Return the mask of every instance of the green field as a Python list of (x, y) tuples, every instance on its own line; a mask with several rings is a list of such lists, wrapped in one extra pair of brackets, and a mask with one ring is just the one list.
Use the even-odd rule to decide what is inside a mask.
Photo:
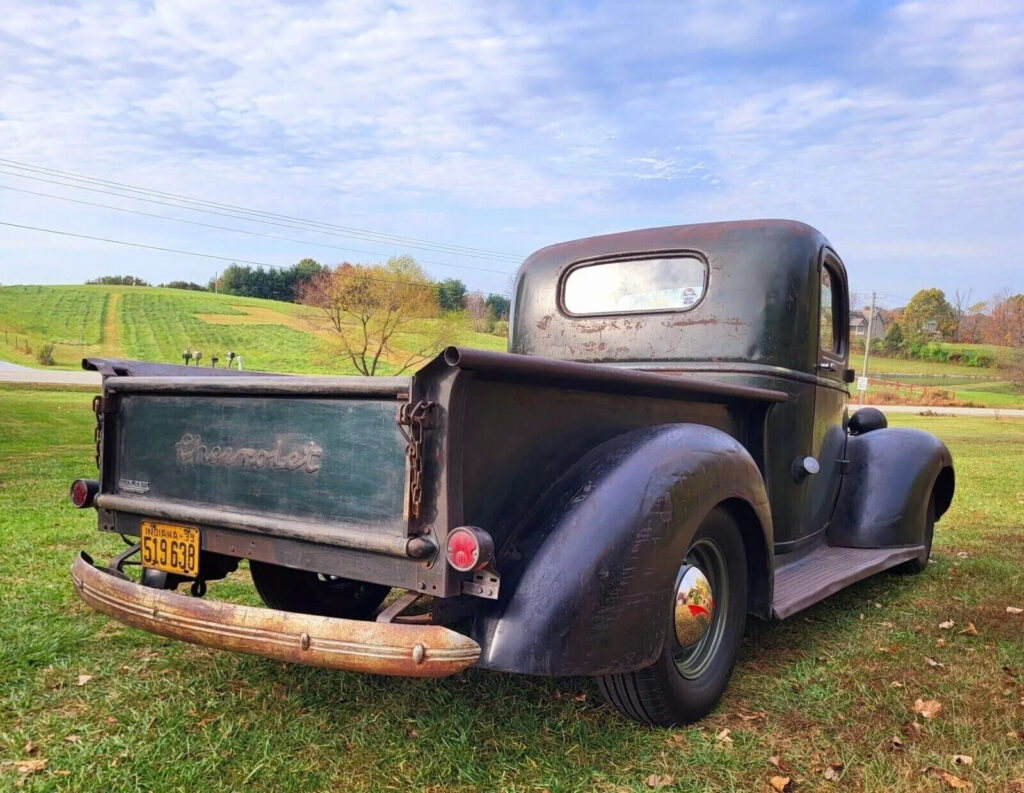
[[(1006, 606), (1024, 607), (1024, 421), (894, 416), (893, 425), (921, 427), (944, 438), (955, 457), (958, 491), (951, 510), (936, 529), (934, 563), (918, 577), (878, 575), (782, 623), (750, 625), (731, 686), (717, 711), (700, 725), (678, 730), (648, 729), (621, 719), (588, 679), (544, 680), (471, 670), (440, 681), (377, 678), (295, 666), (176, 643), (122, 626), (80, 604), (72, 593), (67, 568), (82, 547), (104, 558), (122, 549), (121, 540), (96, 533), (94, 513), (74, 511), (64, 503), (67, 483), (89, 471), (93, 452), (90, 394), (0, 387), (0, 541), (5, 552), (0, 559), (0, 788), (33, 791), (499, 791), (650, 791), (649, 779), (671, 791), (762, 791), (774, 775), (791, 776), (797, 790), (948, 790), (927, 769), (943, 769), (971, 782), (975, 790), (1010, 791), (1024, 782), (1024, 618), (1007, 614)], [(254, 591), (244, 571), (211, 586), (210, 596), (255, 604)], [(942, 703), (936, 719), (917, 718), (920, 734), (910, 731), (918, 698)], [(17, 762), (46, 762), (36, 773), (18, 774)], [(840, 766), (836, 783), (824, 779), (830, 762)], [(972, 756), (969, 767), (954, 764), (956, 754)], [(960, 633), (971, 622), (978, 634)]]
[[(228, 350), (242, 356), (247, 369), (301, 373), (342, 374), (356, 373), (350, 362), (331, 350), (328, 333), (318, 332), (310, 309), (284, 302), (163, 288), (92, 286), (33, 286), (25, 287), (0, 287), (0, 359), (36, 367), (35, 351), (46, 343), (56, 343), (54, 354), (58, 368), (78, 369), (83, 356), (106, 356), (181, 364), (183, 350), (202, 350), (204, 364), (217, 354), (223, 367)], [(463, 327), (456, 330), (451, 343), (494, 350), (505, 350), (505, 339)], [(32, 353), (23, 352), (26, 342)]]

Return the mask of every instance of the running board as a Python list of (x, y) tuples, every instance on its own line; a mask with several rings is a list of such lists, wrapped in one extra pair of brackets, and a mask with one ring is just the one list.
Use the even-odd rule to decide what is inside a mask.
[(918, 556), (924, 547), (918, 546), (880, 549), (868, 549), (822, 546), (791, 561), (784, 561), (776, 567), (772, 611), (775, 619), (784, 619), (820, 601), (853, 583)]

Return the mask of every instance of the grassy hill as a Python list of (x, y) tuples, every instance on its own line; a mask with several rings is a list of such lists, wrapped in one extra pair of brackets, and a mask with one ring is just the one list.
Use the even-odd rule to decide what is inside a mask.
[[(94, 355), (179, 363), (184, 349), (203, 351), (205, 362), (215, 353), (224, 362), (229, 349), (244, 357), (244, 368), (297, 373), (345, 374), (356, 373), (349, 361), (329, 351), (329, 334), (315, 328), (309, 308), (284, 302), (163, 288), (115, 286), (0, 286), (0, 360), (36, 367), (35, 352), (45, 343), (55, 343), (54, 356), (59, 368), (78, 368), (83, 357)], [(505, 339), (489, 334), (473, 332), (467, 328), (458, 330), (454, 343), (493, 350), (505, 350)]]

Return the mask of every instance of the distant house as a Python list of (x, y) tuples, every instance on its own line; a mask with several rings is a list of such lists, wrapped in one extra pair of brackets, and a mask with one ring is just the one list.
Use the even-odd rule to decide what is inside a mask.
[[(871, 313), (871, 309), (864, 309), (863, 311), (850, 313), (850, 334), (852, 339), (864, 339), (868, 331), (869, 320)], [(881, 313), (876, 311), (873, 321), (871, 321), (871, 339), (883, 339), (888, 328), (885, 320)]]

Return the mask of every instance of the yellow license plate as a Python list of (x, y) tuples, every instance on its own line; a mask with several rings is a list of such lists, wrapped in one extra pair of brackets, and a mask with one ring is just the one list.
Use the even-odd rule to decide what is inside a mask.
[(143, 566), (191, 577), (197, 577), (199, 570), (200, 532), (194, 527), (148, 521), (141, 521), (140, 529), (141, 562)]

